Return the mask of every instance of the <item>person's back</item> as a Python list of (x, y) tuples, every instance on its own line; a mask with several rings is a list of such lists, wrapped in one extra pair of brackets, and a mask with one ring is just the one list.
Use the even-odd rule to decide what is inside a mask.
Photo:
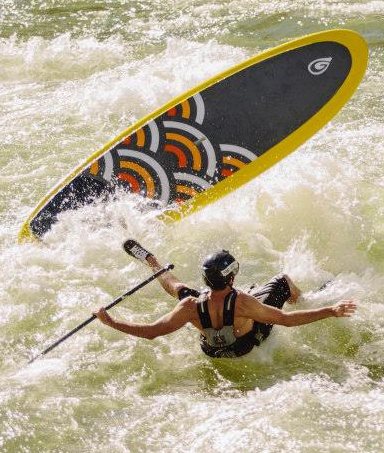
[[(207, 292), (207, 302), (209, 315), (212, 322), (212, 327), (217, 330), (221, 330), (224, 325), (224, 316), (223, 316), (225, 300), (228, 295), (235, 289), (237, 296), (233, 303), (235, 304), (234, 317), (233, 330), (235, 337), (239, 337), (249, 332), (252, 328), (253, 324), (253, 320), (244, 316), (240, 316), (242, 303), (244, 298), (243, 296), (243, 292), (238, 289), (228, 287), (223, 290), (216, 291), (212, 290)], [(201, 328), (197, 325), (195, 326), (201, 330)], [(199, 302), (196, 299), (196, 304)]]

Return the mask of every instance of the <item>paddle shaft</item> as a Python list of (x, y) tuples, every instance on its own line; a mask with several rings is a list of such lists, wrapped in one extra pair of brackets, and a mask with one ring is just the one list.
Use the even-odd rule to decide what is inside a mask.
[[(108, 310), (119, 303), (126, 298), (145, 286), (152, 281), (164, 273), (174, 268), (174, 264), (168, 264), (163, 268), (158, 271), (148, 278), (127, 292), (120, 296), (112, 302), (108, 306), (104, 307)], [(77, 332), (83, 328), (97, 318), (94, 314), (79, 325), (59, 339), (37, 355), (35, 356), (28, 362), (29, 364), (33, 362), (39, 357), (46, 354), (55, 348), (60, 344)]]

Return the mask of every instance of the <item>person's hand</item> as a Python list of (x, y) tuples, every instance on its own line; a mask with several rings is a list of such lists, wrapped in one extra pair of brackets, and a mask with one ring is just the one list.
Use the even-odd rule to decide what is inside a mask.
[(113, 320), (107, 312), (105, 308), (103, 307), (102, 306), (99, 310), (99, 311), (93, 313), (103, 324), (110, 325), (113, 323)]
[(353, 315), (356, 310), (357, 307), (356, 303), (352, 300), (343, 300), (337, 304), (333, 306), (333, 312), (335, 317), (349, 317)]

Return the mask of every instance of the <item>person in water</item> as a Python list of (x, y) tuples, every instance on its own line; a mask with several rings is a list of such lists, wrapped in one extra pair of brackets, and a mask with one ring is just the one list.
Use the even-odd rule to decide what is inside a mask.
[[(331, 317), (349, 317), (356, 311), (356, 303), (351, 300), (343, 300), (334, 305), (314, 309), (285, 312), (282, 309), (285, 302), (295, 304), (301, 293), (286, 273), (276, 276), (265, 285), (259, 288), (253, 287), (246, 293), (234, 287), (234, 280), (239, 270), (239, 263), (228, 251), (222, 250), (208, 256), (204, 261), (202, 267), (203, 280), (209, 288), (201, 293), (185, 285), (172, 272), (166, 272), (158, 278), (164, 290), (180, 301), (173, 310), (149, 325), (115, 321), (103, 308), (94, 313), (102, 323), (122, 332), (135, 336), (151, 339), (171, 333), (190, 323), (200, 331), (200, 344), (204, 353), (211, 357), (238, 357), (248, 353), (268, 337), (274, 324), (289, 327), (303, 325)], [(157, 258), (135, 241), (130, 239), (123, 244), (126, 252), (149, 266), (155, 272), (162, 268)]]

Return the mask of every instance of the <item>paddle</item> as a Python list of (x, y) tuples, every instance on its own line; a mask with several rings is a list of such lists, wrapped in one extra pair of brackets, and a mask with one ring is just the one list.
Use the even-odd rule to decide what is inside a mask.
[[(152, 281), (164, 273), (174, 268), (174, 264), (167, 264), (167, 265), (139, 284), (113, 301), (112, 303), (105, 307), (107, 311), (108, 310), (119, 303), (128, 296), (132, 295), (134, 293), (145, 286)], [(62, 337), (48, 347), (43, 351), (38, 354), (31, 359), (28, 363), (29, 364), (35, 361), (39, 357), (44, 355), (55, 348), (64, 341), (71, 336), (96, 319), (96, 315), (92, 315), (92, 316)]]

